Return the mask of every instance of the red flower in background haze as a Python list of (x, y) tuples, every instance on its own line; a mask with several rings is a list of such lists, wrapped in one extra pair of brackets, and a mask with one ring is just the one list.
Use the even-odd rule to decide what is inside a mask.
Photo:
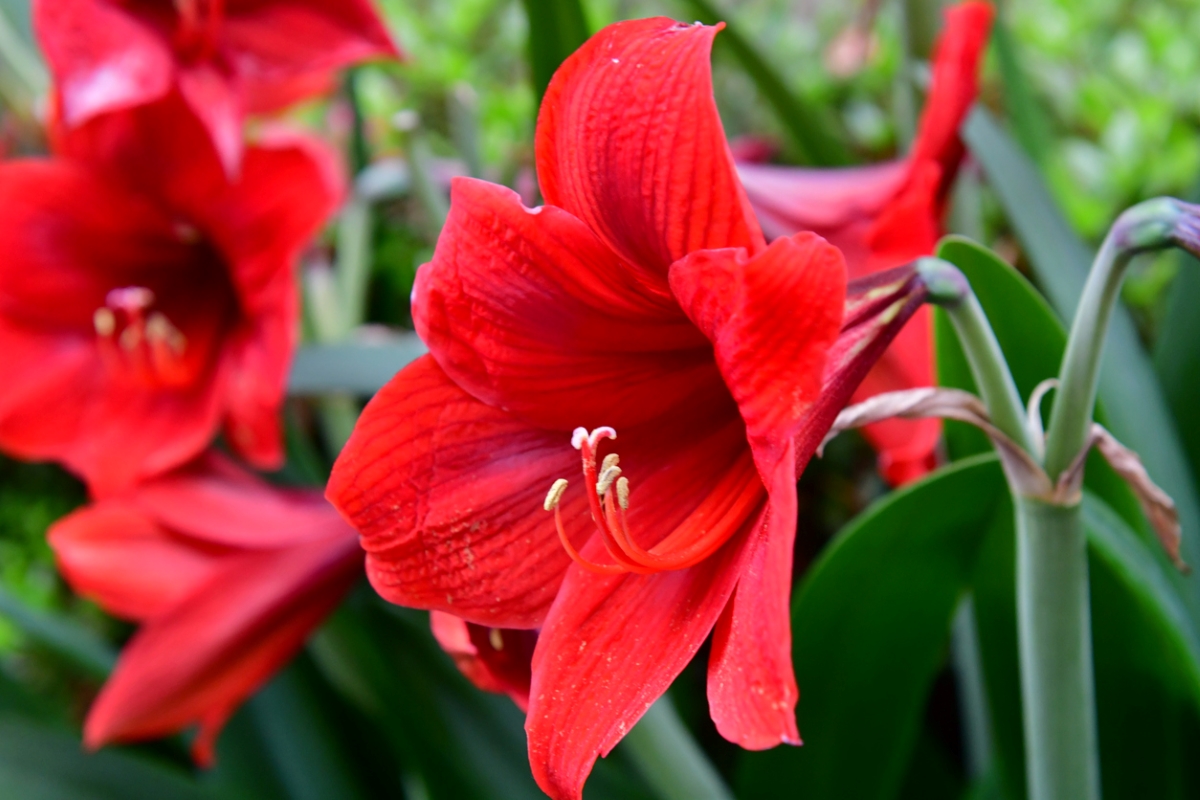
[(102, 495), (182, 464), (204, 450), (222, 423), (231, 444), (256, 466), (277, 467), (282, 457), (277, 416), (298, 331), (298, 300), (293, 268), (296, 256), (336, 204), (341, 190), (331, 157), (315, 142), (279, 135), (249, 147), (239, 182), (228, 181), (198, 122), (175, 95), (162, 102), (101, 118), (72, 132), (62, 143), (67, 156), (0, 163), (0, 353), (0, 448), (24, 458), (61, 460)]
[[(852, 278), (892, 268), (933, 252), (940, 234), (948, 194), (964, 152), (957, 130), (977, 95), (979, 66), (991, 26), (993, 8), (985, 2), (965, 2), (946, 11), (946, 26), (935, 51), (931, 89), (914, 145), (905, 159), (877, 165), (842, 169), (807, 169), (743, 163), (738, 165), (742, 182), (768, 237), (788, 236), (800, 231), (814, 231), (842, 249)], [(883, 392), (933, 385), (931, 315), (926, 308), (899, 335), (856, 393), (855, 402)], [(864, 433), (879, 452), (881, 469), (890, 482), (897, 485), (920, 477), (935, 466), (935, 450), (942, 426), (938, 419), (913, 421), (890, 420), (867, 426)]]
[(64, 122), (73, 128), (99, 114), (158, 100), (176, 88), (204, 124), (227, 168), (234, 172), (242, 153), (242, 122), (245, 114), (272, 111), (329, 88), (336, 70), (367, 58), (399, 55), (388, 34), (368, 0), (34, 0), (34, 19), (38, 37), (59, 89)]
[(362, 553), (355, 534), (317, 492), (284, 490), (268, 485), (219, 456), (211, 453), (192, 465), (75, 512), (54, 525), (48, 534), (62, 573), (74, 589), (116, 615), (142, 623), (89, 712), (83, 736), (88, 747), (166, 735), (199, 723), (192, 754), (200, 764), (211, 764), (216, 735), (236, 708), (295, 654), (309, 634), (333, 610), (362, 571)]
[[(685, 666), (711, 631), (714, 637), (708, 684), (711, 713), (722, 735), (751, 749), (798, 741), (788, 611), (796, 506), (795, 479), (862, 374), (922, 298), (905, 274), (844, 306), (847, 291), (841, 254), (812, 233), (765, 243), (736, 176), (712, 95), (709, 55), (716, 29), (658, 18), (620, 23), (601, 31), (563, 64), (546, 94), (538, 124), (536, 154), (544, 207), (528, 210), (509, 189), (462, 177), (453, 183), (451, 211), (431, 264), (420, 269), (414, 294), (414, 320), (431, 353), (401, 371), (369, 404), (335, 467), (327, 495), (363, 535), (370, 580), (384, 597), (399, 604), (444, 611), (482, 626), (540, 629), (534, 651), (526, 728), (534, 777), (551, 796), (577, 798), (595, 758), (613, 747)], [(580, 473), (584, 480), (566, 489), (550, 516), (541, 508), (552, 481)], [(621, 478), (598, 450), (615, 432), (619, 432)]]

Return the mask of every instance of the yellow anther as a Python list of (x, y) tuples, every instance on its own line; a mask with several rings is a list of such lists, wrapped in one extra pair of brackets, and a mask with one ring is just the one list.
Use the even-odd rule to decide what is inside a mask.
[(628, 510), (629, 504), (629, 495), (630, 489), (628, 480), (624, 477), (619, 477), (616, 482), (617, 497), (618, 503), (622, 510)]
[(618, 465), (619, 461), (619, 455), (616, 453), (611, 453), (603, 459), (601, 467), (601, 475), (610, 468)]
[(598, 479), (596, 489), (598, 495), (603, 496), (608, 492), (615, 480), (621, 476), (621, 471), (619, 467), (614, 465), (609, 465), (603, 470)]
[(489, 642), (493, 649), (499, 652), (503, 650), (504, 644), (501, 630), (497, 628), (492, 628), (489, 632)]
[(560, 478), (553, 483), (546, 497), (543, 508), (547, 511), (553, 511), (559, 504), (568, 485), (568, 480)]
[(186, 347), (186, 338), (169, 320), (166, 316), (159, 312), (154, 312), (147, 318), (145, 335), (150, 342), (164, 342), (175, 355), (182, 355)]
[(111, 310), (105, 307), (101, 307), (96, 309), (93, 316), (94, 329), (99, 336), (104, 337), (110, 336), (114, 333), (116, 326), (116, 321), (115, 316)]

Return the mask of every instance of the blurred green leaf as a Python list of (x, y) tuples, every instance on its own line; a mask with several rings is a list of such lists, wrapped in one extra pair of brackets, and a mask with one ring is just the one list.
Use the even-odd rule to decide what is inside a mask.
[(407, 364), (427, 351), (424, 345), (415, 334), (401, 334), (379, 343), (349, 343), (311, 345), (303, 347), (296, 353), (289, 378), (288, 390), (291, 395), (312, 395), (339, 392), (367, 396), (374, 394)]
[(849, 154), (827, 110), (811, 104), (790, 90), (775, 69), (764, 60), (752, 44), (743, 37), (735, 24), (709, 0), (681, 0), (700, 22), (711, 25), (723, 21), (727, 25), (716, 41), (716, 47), (728, 49), (732, 56), (741, 64), (764, 98), (773, 108), (788, 136), (788, 155), (798, 163), (815, 166), (838, 166), (852, 163)]
[(997, 15), (993, 28), (992, 45), (1001, 78), (1006, 116), (1014, 130), (1016, 137), (1028, 154), (1039, 163), (1046, 157), (1052, 146), (1052, 134), (1049, 119), (1038, 104), (1018, 56), (1018, 46), (1001, 10)]
[(39, 725), (6, 717), (0, 719), (0, 797), (24, 800), (176, 800), (211, 800), (218, 796), (198, 786), (190, 776), (127, 753), (108, 750), (94, 754), (86, 754), (76, 736)]
[(1186, 609), (1148, 546), (1100, 499), (1088, 493), (1083, 504), (1088, 539), (1103, 795), (1110, 800), (1137, 800), (1150, 797), (1171, 800), (1195, 797), (1200, 784), (1200, 767), (1194, 755), (1200, 740), (1200, 646)]
[(1168, 402), (1175, 416), (1181, 443), (1188, 455), (1194, 474), (1200, 474), (1200, 426), (1195, 417), (1200, 407), (1200, 312), (1200, 263), (1192, 256), (1181, 253), (1178, 273), (1168, 291), (1167, 311), (1159, 332), (1154, 355), (1154, 364)]
[(801, 692), (798, 719), (805, 746), (745, 754), (738, 772), (738, 796), (745, 799), (787, 797), (840, 800), (893, 798), (899, 790), (921, 727), (926, 698), (937, 672), (945, 661), (951, 621), (963, 593), (968, 590), (981, 544), (994, 520), (1011, 521), (1011, 510), (1001, 471), (993, 456), (983, 456), (940, 470), (921, 482), (888, 495), (853, 521), (823, 552), (802, 583), (793, 604), (793, 657)]
[(7, 589), (0, 587), (0, 613), (34, 641), (94, 677), (103, 679), (108, 675), (116, 661), (116, 654), (108, 644), (69, 618), (32, 608), (11, 594)]
[(495, 718), (496, 703), (508, 703), (507, 698), (476, 696), (433, 641), (414, 618), (428, 618), (417, 611), (398, 618), (382, 608), (380, 602), (363, 589), (338, 610), (311, 645), (317, 662), (342, 693), (376, 724), (401, 763), (404, 773), (419, 780), (433, 800), (468, 800), (472, 798), (535, 798), (540, 796), (524, 763), (524, 744), (518, 717), (516, 730), (504, 730), (503, 721)]
[(398, 786), (393, 786), (390, 794), (371, 794), (362, 782), (367, 772), (353, 750), (337, 705), (337, 696), (330, 690), (306, 656), (302, 655), (276, 676), (247, 703), (247, 710), (262, 746), (260, 763), (254, 765), (256, 772), (272, 772), (289, 800), (322, 800), (327, 797), (342, 800), (364, 800), (369, 797), (383, 798), (393, 796)]
[(536, 96), (540, 100), (555, 72), (563, 61), (584, 43), (591, 33), (581, 0), (523, 0), (529, 24), (529, 57)]

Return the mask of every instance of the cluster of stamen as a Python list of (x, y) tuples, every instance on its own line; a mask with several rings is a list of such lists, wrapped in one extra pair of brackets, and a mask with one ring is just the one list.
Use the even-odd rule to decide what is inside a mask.
[(553, 512), (560, 542), (570, 557), (582, 567), (597, 574), (614, 575), (630, 572), (644, 574), (687, 568), (700, 562), (716, 551), (732, 534), (741, 509), (726, 509), (707, 530), (698, 531), (691, 527), (679, 527), (653, 547), (644, 550), (631, 535), (627, 517), (631, 485), (620, 469), (618, 453), (605, 455), (598, 469), (596, 459), (599, 442), (603, 439), (616, 439), (616, 433), (612, 428), (602, 427), (589, 432), (582, 427), (573, 431), (572, 444), (581, 454), (583, 476), (592, 518), (612, 563), (599, 564), (579, 554), (565, 531), (561, 505), (569, 481), (560, 478), (553, 483), (544, 502), (545, 510)]
[(93, 324), (103, 356), (111, 365), (130, 369), (140, 378), (156, 383), (174, 384), (184, 380), (188, 377), (183, 361), (187, 348), (187, 337), (160, 311), (150, 311), (155, 301), (155, 293), (144, 287), (134, 286), (114, 289), (107, 294), (105, 305), (96, 309), (93, 315)]

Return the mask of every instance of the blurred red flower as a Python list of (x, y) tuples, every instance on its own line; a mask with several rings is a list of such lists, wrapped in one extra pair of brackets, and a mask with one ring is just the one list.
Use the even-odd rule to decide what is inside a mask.
[(279, 489), (268, 485), (221, 456), (209, 454), (185, 468), (75, 512), (56, 523), (48, 534), (62, 573), (74, 589), (116, 615), (142, 623), (89, 712), (84, 733), (86, 746), (159, 737), (198, 723), (201, 729), (193, 744), (193, 757), (202, 765), (212, 764), (215, 737), (234, 710), (296, 653), (312, 630), (333, 610), (362, 571), (363, 555), (355, 534), (317, 492)]
[(369, 0), (68, 0), (34, 0), (34, 18), (37, 35), (58, 85), (64, 122), (73, 128), (99, 114), (158, 100), (176, 88), (204, 124), (227, 169), (235, 172), (242, 153), (242, 121), (245, 114), (273, 111), (331, 87), (335, 70), (367, 58), (399, 55)]
[[(842, 169), (806, 169), (747, 163), (738, 164), (741, 180), (768, 237), (788, 236), (800, 231), (815, 231), (843, 250), (851, 278), (889, 269), (932, 253), (941, 234), (946, 200), (964, 152), (957, 130), (977, 95), (979, 69), (994, 11), (988, 3), (971, 0), (946, 11), (946, 26), (935, 51), (931, 89), (914, 145), (906, 158), (883, 164)], [(938, 420), (890, 420), (867, 426), (864, 433), (879, 452), (881, 471), (892, 484), (900, 484), (920, 477), (936, 465), (935, 451), (942, 427)], [(884, 392), (933, 385), (931, 314), (926, 308), (904, 330), (862, 384), (854, 398), (856, 402)]]
[(223, 422), (231, 446), (258, 467), (277, 467), (282, 458), (277, 416), (298, 331), (298, 298), (293, 268), (297, 255), (339, 201), (341, 186), (332, 157), (318, 143), (292, 135), (270, 135), (248, 149), (240, 180), (229, 182), (197, 120), (176, 97), (98, 119), (72, 132), (62, 143), (65, 156), (0, 163), (0, 333), (0, 448), (24, 458), (59, 460), (86, 479), (100, 496), (186, 462), (204, 449)]
[(430, 617), (432, 633), (443, 650), (452, 657), (460, 671), (479, 688), (485, 691), (507, 694), (522, 711), (527, 711), (531, 678), (531, 659), (537, 636), (535, 631), (493, 628), (468, 622), (451, 614), (433, 610)]
[[(736, 175), (712, 95), (709, 55), (716, 29), (658, 18), (606, 27), (564, 63), (548, 89), (537, 126), (537, 165), (545, 207), (527, 210), (510, 190), (462, 177), (453, 183), (451, 211), (431, 263), (420, 269), (414, 294), (414, 320), (431, 353), (404, 369), (369, 404), (334, 469), (327, 495), (364, 536), (369, 578), (391, 602), (441, 611), (492, 628), (541, 628), (533, 654), (527, 725), (532, 770), (541, 787), (555, 798), (578, 798), (596, 756), (611, 750), (714, 632), (708, 687), (712, 716), (724, 737), (750, 748), (798, 742), (788, 611), (796, 517), (796, 478), (865, 370), (922, 298), (908, 272), (846, 302), (845, 270), (839, 251), (810, 233), (766, 245)], [(551, 503), (545, 492), (556, 479), (580, 473), (584, 479)], [(621, 461), (597, 451), (619, 431)]]

